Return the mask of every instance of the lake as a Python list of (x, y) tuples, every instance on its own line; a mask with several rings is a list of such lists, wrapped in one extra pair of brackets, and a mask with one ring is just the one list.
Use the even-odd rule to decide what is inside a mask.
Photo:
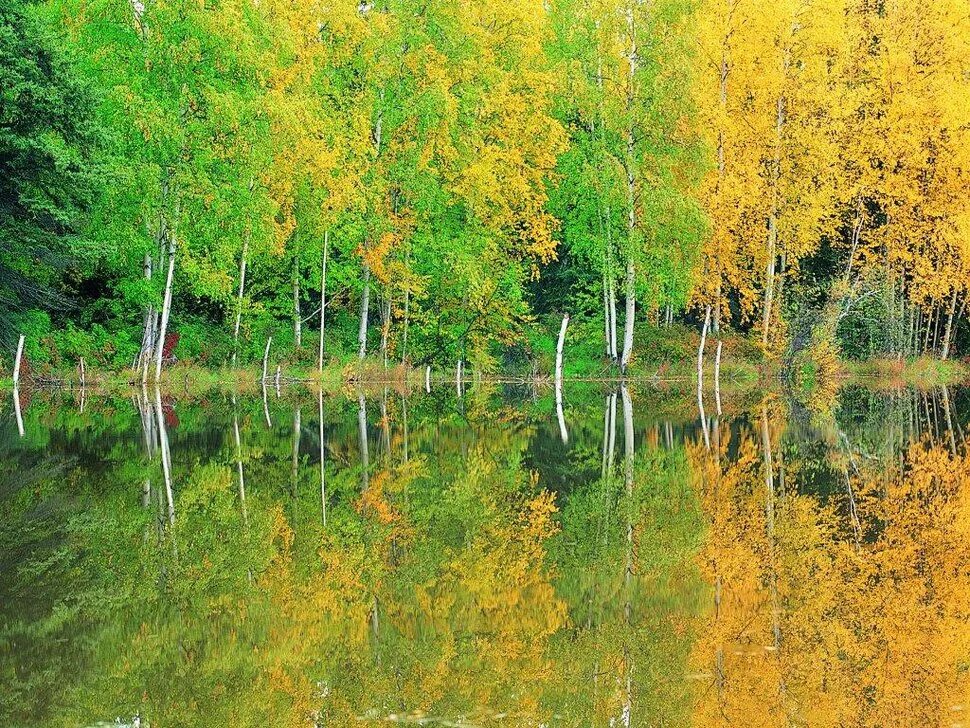
[(704, 398), (702, 418), (695, 395), (640, 383), (567, 384), (559, 418), (552, 390), (523, 385), (436, 386), (431, 393), (375, 389), (326, 397), (303, 389), (243, 398), (219, 393), (194, 398), (134, 391), (128, 397), (73, 391), (20, 393), (20, 423), (7, 390), (0, 416), (0, 726), (323, 726), (401, 724), (449, 726), (963, 725), (970, 696), (970, 458), (965, 441), (970, 411), (970, 391), (845, 388), (833, 399), (805, 408), (779, 392)]

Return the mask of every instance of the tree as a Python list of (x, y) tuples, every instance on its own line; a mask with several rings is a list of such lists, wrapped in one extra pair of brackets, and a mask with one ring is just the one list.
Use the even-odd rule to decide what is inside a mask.
[(79, 73), (54, 26), (35, 3), (24, 0), (10, 0), (0, 11), (0, 206), (0, 343), (9, 344), (28, 320), (30, 310), (63, 308), (70, 303), (61, 290), (59, 277), (67, 266), (89, 256), (82, 235), (94, 193), (95, 153), (101, 133), (95, 112), (95, 97), (88, 82)]

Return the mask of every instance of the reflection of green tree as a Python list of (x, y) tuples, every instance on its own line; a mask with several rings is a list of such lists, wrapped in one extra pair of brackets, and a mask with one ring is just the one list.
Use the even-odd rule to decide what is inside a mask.
[[(552, 552), (561, 572), (556, 591), (569, 603), (571, 629), (556, 636), (552, 652), (560, 666), (561, 682), (549, 697), (568, 725), (607, 725), (611, 718), (619, 720), (626, 698), (626, 671), (632, 671), (631, 721), (636, 725), (685, 724), (691, 702), (688, 698), (690, 684), (685, 679), (694, 620), (706, 602), (706, 590), (692, 561), (703, 535), (699, 505), (690, 485), (683, 449), (668, 450), (647, 446), (638, 450), (634, 463), (634, 488), (628, 496), (621, 474), (612, 473), (571, 494), (563, 507), (562, 528)], [(633, 523), (633, 581), (629, 586), (624, 582), (628, 523)]]
[[(515, 722), (605, 723), (618, 713), (617, 675), (632, 675), (634, 721), (657, 716), (661, 697), (683, 689), (683, 661), (698, 589), (689, 558), (699, 536), (696, 506), (686, 486), (683, 453), (644, 447), (635, 458), (635, 487), (628, 497), (618, 461), (615, 474), (560, 495), (558, 506), (525, 462), (536, 430), (520, 412), (469, 402), (464, 413), (429, 402), (409, 407), (406, 439), (400, 399), (392, 394), (384, 405), (369, 406), (370, 476), (362, 491), (355, 400), (326, 402), (328, 525), (321, 518), (316, 408), (303, 404), (297, 478), (292, 479), (293, 404), (271, 400), (272, 428), (266, 425), (261, 402), (210, 402), (200, 406), (176, 405), (180, 425), (171, 431), (175, 500), (175, 525), (169, 527), (158, 459), (147, 461), (135, 408), (104, 431), (50, 421), (49, 452), (21, 447), (2, 466), (5, 486), (24, 470), (21, 489), (3, 494), (11, 514), (3, 529), (3, 554), (21, 563), (4, 585), (2, 670), (8, 679), (0, 713), (9, 724), (71, 726), (140, 712), (153, 726), (270, 725), (340, 724), (398, 714), (470, 717), (489, 725), (502, 712)], [(232, 413), (239, 421), (247, 509), (241, 507)], [(634, 527), (634, 577), (625, 584), (626, 523)], [(51, 455), (62, 449), (81, 454), (64, 464)], [(140, 492), (146, 479), (152, 483), (146, 506)]]

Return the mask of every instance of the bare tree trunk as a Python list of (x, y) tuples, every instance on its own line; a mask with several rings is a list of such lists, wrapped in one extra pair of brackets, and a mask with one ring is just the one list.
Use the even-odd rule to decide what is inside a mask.
[(851, 245), (844, 277), (844, 281), (847, 285), (851, 279), (851, 274), (854, 258), (858, 247), (862, 225), (862, 216), (863, 206), (861, 194), (857, 199), (856, 212), (851, 233)]
[[(249, 246), (251, 239), (252, 217), (250, 213), (247, 217), (240, 260), (239, 284), (237, 298), (237, 308), (234, 326), (233, 341), (233, 352), (231, 366), (235, 368), (238, 357), (238, 342), (241, 323), (243, 301)], [(250, 178), (249, 186), (250, 200), (251, 205), (253, 191), (255, 187), (255, 178)]]
[(370, 289), (370, 270), (368, 265), (365, 261), (363, 264), (363, 288), (361, 302), (359, 330), (358, 335), (359, 350), (358, 354), (360, 359), (364, 359), (367, 351), (367, 336), (368, 316)]
[(293, 303), (294, 348), (300, 349), (302, 345), (302, 321), (300, 301), (300, 280), (299, 257), (299, 245), (294, 253), (292, 277)]
[(621, 363), (621, 372), (626, 374), (631, 358), (632, 352), (636, 306), (635, 273), (633, 261), (627, 263), (626, 284), (626, 306), (624, 327), (623, 348)]
[(385, 286), (385, 292), (384, 299), (381, 306), (381, 341), (380, 348), (384, 367), (386, 370), (388, 366), (389, 348), (389, 333), (391, 321), (391, 291), (389, 286)]
[(318, 364), (319, 371), (322, 375), (324, 365), (325, 349), (326, 313), (326, 284), (329, 241), (329, 229), (324, 234), (324, 246), (322, 260), (320, 298), (320, 334)]
[(957, 292), (955, 287), (951, 299), (950, 306), (946, 324), (941, 355), (941, 360), (946, 360), (949, 355), (951, 340), (954, 318), (956, 310)]
[(431, 369), (430, 365), (427, 365), (425, 373), (425, 388), (427, 393), (431, 393)]
[(148, 379), (149, 369), (152, 363), (156, 346), (156, 340), (158, 335), (159, 311), (152, 306), (150, 310), (150, 318), (148, 335), (148, 339), (142, 364), (142, 384), (145, 385)]
[(711, 307), (709, 304), (706, 308), (705, 317), (698, 349), (697, 360), (697, 398), (699, 415), (705, 442), (706, 449), (710, 450), (710, 438), (707, 420), (703, 402), (703, 363), (707, 334), (710, 326), (711, 314)]
[(609, 289), (608, 275), (604, 268), (603, 275), (603, 294), (604, 316), (604, 339), (606, 358), (612, 358), (610, 335)]
[(562, 361), (564, 341), (567, 328), (569, 321), (569, 316), (567, 313), (563, 318), (558, 338), (556, 356), (555, 381), (555, 392), (557, 412), (561, 436), (564, 443), (568, 442), (568, 433), (565, 422), (562, 404)]
[(707, 305), (705, 313), (705, 317), (703, 325), (698, 349), (697, 360), (697, 386), (700, 391), (703, 385), (703, 362), (707, 336), (710, 324), (711, 316), (711, 306)]
[(265, 383), (267, 378), (268, 366), (268, 361), (269, 355), (272, 339), (271, 335), (267, 340), (264, 352), (261, 381)]
[(610, 357), (614, 365), (618, 359), (617, 330), (617, 299), (616, 292), (615, 277), (611, 275), (609, 282), (609, 304), (608, 304), (610, 333), (609, 334), (610, 352)]
[[(771, 170), (771, 206), (769, 214), (766, 278), (763, 317), (762, 343), (767, 348), (773, 307), (774, 283), (777, 248), (778, 221), (780, 202), (780, 193), (779, 189), (782, 142), (782, 133), (785, 121), (785, 98), (783, 93), (778, 96), (776, 106), (775, 147)], [(788, 62), (786, 50), (785, 68), (787, 73)]]
[[(627, 6), (626, 11), (626, 22), (629, 39), (628, 62), (628, 82), (626, 93), (627, 128), (626, 133), (626, 157), (625, 162), (627, 182), (628, 235), (632, 239), (637, 228), (636, 203), (635, 151), (634, 144), (633, 111), (638, 55), (632, 6)], [(626, 316), (624, 326), (624, 340), (620, 371), (625, 374), (629, 365), (632, 353), (636, 303), (634, 251), (629, 249), (627, 263), (625, 284), (626, 306)]]
[[(153, 313), (154, 307), (151, 303), (146, 306), (144, 317), (143, 338), (140, 351), (136, 365), (136, 371), (140, 371), (143, 367), (146, 359), (150, 357), (153, 350)], [(150, 252), (145, 252), (143, 267), (145, 280), (150, 281), (152, 277), (153, 261), (152, 256)]]
[(714, 383), (716, 404), (716, 410), (719, 417), (721, 414), (721, 404), (719, 384), (720, 374), (720, 367), (723, 341), (719, 338), (717, 344), (715, 363)]
[(409, 323), (409, 306), (410, 292), (408, 288), (405, 288), (404, 295), (404, 316), (402, 340), (402, 346), (401, 363), (403, 367), (407, 364), (407, 350)]
[(565, 336), (569, 321), (569, 314), (565, 314), (563, 318), (557, 343), (555, 370), (555, 380), (561, 383), (562, 377), (562, 361)]
[(16, 353), (13, 374), (13, 383), (14, 387), (17, 387), (19, 383), (22, 358), (25, 339), (25, 337), (22, 333), (19, 337)]
[(239, 277), (239, 282), (237, 294), (237, 307), (233, 332), (233, 351), (231, 365), (234, 369), (237, 363), (241, 322), (247, 265), (249, 242), (249, 231), (247, 230), (243, 243), (240, 260)]
[(175, 263), (176, 241), (174, 233), (169, 233), (169, 262), (160, 324), (158, 338), (155, 349), (155, 378), (156, 382), (160, 379), (166, 335), (170, 314), (172, 299), (172, 288)]

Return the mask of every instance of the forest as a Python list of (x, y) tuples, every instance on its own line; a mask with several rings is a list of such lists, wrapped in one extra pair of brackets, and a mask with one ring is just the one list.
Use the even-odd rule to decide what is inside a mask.
[(32, 368), (70, 369), (79, 363), (156, 378), (168, 357), (212, 367), (257, 367), (269, 348), (292, 365), (313, 368), (364, 360), (389, 366), (467, 366), (484, 373), (547, 367), (565, 314), (571, 372), (627, 372), (696, 350), (698, 340), (729, 341), (732, 354), (782, 362), (957, 356), (970, 335), (965, 316), (970, 288), (970, 15), (963, 0), (490, 0), (3, 0), (0, 10), (0, 333), (3, 371), (9, 373), (20, 334)]

